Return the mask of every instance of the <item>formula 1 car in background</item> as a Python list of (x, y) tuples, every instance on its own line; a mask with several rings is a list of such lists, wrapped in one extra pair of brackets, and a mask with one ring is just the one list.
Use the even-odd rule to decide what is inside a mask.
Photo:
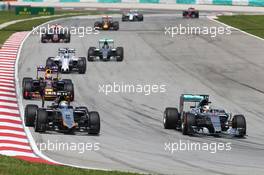
[(142, 13), (140, 13), (136, 10), (131, 10), (128, 12), (124, 12), (122, 15), (122, 21), (143, 21), (144, 18)]
[(28, 77), (23, 78), (22, 87), (23, 98), (26, 99), (38, 99), (43, 98), (46, 100), (52, 100), (56, 99), (58, 95), (57, 93), (60, 91), (64, 91), (68, 92), (69, 96), (69, 98), (72, 102), (74, 99), (74, 86), (71, 80), (69, 79), (64, 79), (60, 80), (57, 67), (46, 68), (41, 66), (37, 67), (37, 74), (36, 79), (35, 79)]
[(69, 43), (70, 41), (71, 36), (70, 33), (61, 26), (57, 24), (51, 26), (47, 29), (49, 30), (46, 30), (42, 33), (41, 38), (41, 42), (44, 43), (61, 43), (59, 42), (65, 43)]
[(183, 17), (188, 18), (199, 18), (199, 11), (194, 8), (190, 7), (192, 8), (188, 8), (188, 9), (183, 11)]
[[(246, 120), (244, 116), (240, 114), (238, 115), (233, 115), (233, 116), (222, 109), (214, 108), (210, 108), (209, 95), (184, 94), (180, 95), (180, 100), (179, 111), (177, 108), (167, 107), (164, 112), (163, 120), (164, 128), (167, 129), (176, 129), (181, 130), (183, 135), (192, 135), (196, 133), (216, 135), (226, 134), (239, 137), (244, 137), (246, 134)], [(190, 108), (187, 111), (183, 111), (186, 106)]]
[(119, 30), (119, 23), (118, 21), (114, 21), (112, 17), (110, 16), (103, 16), (101, 21), (96, 21), (94, 24), (94, 28), (98, 30)]
[(24, 119), (26, 127), (34, 127), (35, 132), (44, 132), (48, 130), (55, 131), (59, 131), (72, 134), (76, 131), (83, 131), (88, 132), (88, 134), (100, 134), (100, 117), (98, 112), (94, 111), (89, 111), (87, 107), (83, 106), (75, 107), (71, 106), (69, 101), (67, 98), (69, 95), (65, 92), (61, 92), (55, 102), (50, 106), (44, 107), (44, 102), (42, 103), (42, 107), (38, 107), (37, 105), (31, 104), (26, 105), (24, 113)]
[(46, 67), (54, 67), (54, 66), (58, 67), (58, 70), (63, 73), (69, 73), (75, 71), (76, 71), (81, 74), (84, 74), (86, 71), (86, 58), (84, 57), (76, 57), (75, 54), (75, 49), (63, 48), (59, 48), (58, 51), (58, 55), (55, 57), (49, 57), (46, 61)]
[(115, 48), (114, 45), (114, 41), (111, 39), (100, 39), (99, 42), (99, 48), (94, 47), (90, 47), (88, 51), (88, 61), (93, 61), (98, 58), (100, 59), (98, 60), (108, 61), (112, 59), (116, 59), (117, 62), (123, 61), (124, 54), (124, 50), (123, 47), (119, 47)]

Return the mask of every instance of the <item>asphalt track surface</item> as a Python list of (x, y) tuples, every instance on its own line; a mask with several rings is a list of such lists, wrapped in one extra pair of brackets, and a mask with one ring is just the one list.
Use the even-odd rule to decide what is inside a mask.
[[(31, 129), (34, 138), (37, 143), (48, 142), (62, 142), (66, 143), (75, 142), (100, 143), (100, 151), (85, 151), (84, 155), (74, 151), (42, 151), (47, 156), (60, 162), (83, 166), (116, 170), (129, 171), (158, 174), (209, 174), (222, 174), (227, 175), (240, 174), (263, 174), (264, 150), (264, 131), (263, 127), (264, 119), (263, 99), (264, 95), (264, 63), (263, 58), (264, 42), (255, 38), (233, 30), (231, 35), (219, 35), (215, 38), (205, 35), (178, 35), (173, 38), (164, 35), (164, 27), (177, 25), (206, 26), (221, 26), (221, 25), (204, 17), (192, 20), (186, 19), (169, 15), (158, 17), (146, 17), (144, 22), (120, 23), (120, 31), (110, 31), (102, 32), (98, 35), (90, 35), (83, 38), (73, 36), (70, 44), (41, 44), (38, 35), (31, 35), (24, 44), (19, 62), (19, 76), (20, 82), (23, 77), (35, 75), (37, 65), (43, 65), (48, 56), (55, 56), (59, 47), (72, 47), (76, 49), (79, 56), (86, 56), (88, 47), (98, 45), (98, 39), (106, 37), (114, 39), (116, 46), (123, 46), (125, 50), (125, 57), (123, 62), (88, 62), (86, 75), (72, 74), (63, 75), (64, 78), (71, 78), (75, 85), (76, 100), (74, 104), (88, 106), (90, 110), (98, 110), (101, 117), (101, 136), (88, 136), (84, 134), (68, 135), (52, 132), (44, 134), (36, 133)], [(214, 106), (223, 108), (233, 113), (241, 113), (246, 116), (248, 135), (245, 139), (232, 139), (224, 137), (219, 138), (210, 136), (193, 137), (183, 136), (179, 131), (163, 129), (162, 116), (166, 106), (178, 106), (180, 93), (201, 93), (210, 94)], [(119, 93), (106, 95), (100, 92), (98, 86), (105, 84), (111, 84), (114, 82), (132, 84), (166, 84), (166, 93), (154, 93), (147, 96), (141, 93)], [(173, 142), (179, 143), (180, 139), (183, 142), (214, 143), (231, 143), (232, 151), (218, 151), (214, 154), (209, 151), (176, 151), (172, 154), (164, 149), (164, 143)], [(67, 19), (59, 23), (68, 26), (92, 26), (95, 20), (81, 19)], [(31, 103), (40, 103), (32, 101), (23, 101), (24, 104)]]

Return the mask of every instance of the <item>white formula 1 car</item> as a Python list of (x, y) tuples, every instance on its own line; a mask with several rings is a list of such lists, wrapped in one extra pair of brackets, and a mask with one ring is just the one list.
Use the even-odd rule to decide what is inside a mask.
[(49, 57), (46, 61), (46, 67), (52, 67), (57, 66), (60, 72), (65, 73), (69, 73), (75, 71), (76, 71), (81, 74), (84, 74), (86, 71), (86, 58), (84, 57), (76, 57), (75, 54), (75, 49), (63, 48), (59, 48), (58, 51), (58, 55), (55, 57)]
[(137, 10), (131, 10), (127, 12), (124, 12), (122, 15), (122, 21), (143, 21), (143, 14), (138, 12)]

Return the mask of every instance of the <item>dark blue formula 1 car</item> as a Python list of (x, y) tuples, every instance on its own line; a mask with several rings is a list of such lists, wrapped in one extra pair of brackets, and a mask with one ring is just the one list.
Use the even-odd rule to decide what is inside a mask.
[[(210, 106), (209, 95), (184, 94), (182, 94), (180, 98), (180, 102), (179, 111), (177, 108), (167, 107), (164, 112), (163, 120), (164, 128), (167, 129), (176, 129), (181, 130), (183, 135), (192, 135), (196, 133), (203, 133), (213, 135), (217, 135), (226, 134), (239, 137), (244, 137), (246, 134), (246, 121), (244, 115), (240, 115), (242, 114), (232, 116), (231, 114), (227, 113), (223, 109), (211, 108)], [(186, 106), (190, 109), (186, 111), (183, 110)]]
[(87, 107), (84, 106), (76, 107), (71, 106), (69, 101), (67, 92), (60, 92), (61, 94), (55, 101), (51, 106), (44, 107), (44, 102), (42, 103), (42, 107), (38, 107), (37, 105), (31, 104), (26, 105), (25, 109), (24, 118), (26, 127), (34, 127), (35, 132), (44, 132), (48, 130), (59, 131), (72, 134), (76, 131), (85, 131), (89, 134), (100, 134), (100, 117), (98, 112), (94, 111), (89, 111)]

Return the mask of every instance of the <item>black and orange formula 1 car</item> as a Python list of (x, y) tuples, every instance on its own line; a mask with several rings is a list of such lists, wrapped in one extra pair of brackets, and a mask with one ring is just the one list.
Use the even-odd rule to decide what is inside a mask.
[(118, 21), (114, 21), (112, 17), (110, 16), (103, 16), (101, 21), (96, 21), (94, 24), (94, 28), (98, 30), (119, 30), (119, 23)]

